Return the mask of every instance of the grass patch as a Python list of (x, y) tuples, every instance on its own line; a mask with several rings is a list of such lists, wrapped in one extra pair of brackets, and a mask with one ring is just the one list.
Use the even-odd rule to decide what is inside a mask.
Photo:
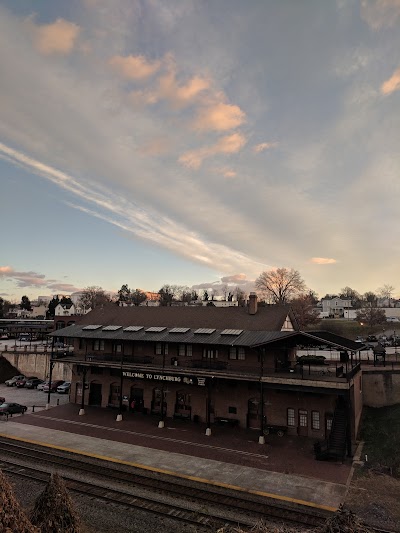
[(368, 462), (371, 466), (388, 468), (391, 474), (400, 478), (400, 404), (396, 405), (379, 408), (365, 407), (363, 413), (360, 436), (365, 442), (363, 453), (368, 456)]

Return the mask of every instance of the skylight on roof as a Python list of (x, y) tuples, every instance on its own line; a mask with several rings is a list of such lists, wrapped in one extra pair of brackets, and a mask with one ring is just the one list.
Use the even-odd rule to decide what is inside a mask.
[(211, 334), (216, 331), (215, 329), (207, 328), (200, 328), (196, 330), (193, 332), (196, 334)]
[(125, 332), (137, 332), (143, 329), (145, 327), (141, 326), (129, 326), (125, 328), (122, 330)]
[(109, 325), (104, 327), (103, 327), (102, 331), (116, 331), (122, 328), (122, 326), (116, 325)]
[(226, 329), (222, 331), (221, 330), (221, 335), (233, 335), (237, 336), (241, 334), (243, 331), (244, 330), (234, 329)]
[(82, 330), (96, 330), (103, 327), (101, 326), (103, 325), (87, 325), (82, 328)]
[(155, 333), (164, 331), (167, 328), (165, 327), (150, 327), (146, 329), (145, 332), (153, 332)]
[(185, 333), (189, 331), (190, 329), (191, 328), (177, 327), (176, 328), (172, 328), (169, 332), (170, 333)]

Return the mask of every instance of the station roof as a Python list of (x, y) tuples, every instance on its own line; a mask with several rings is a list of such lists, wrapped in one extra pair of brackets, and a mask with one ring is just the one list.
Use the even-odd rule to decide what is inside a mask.
[(362, 348), (360, 344), (340, 336), (324, 332), (276, 331), (260, 331), (230, 330), (236, 333), (228, 333), (226, 329), (174, 327), (173, 328), (135, 325), (124, 326), (116, 324), (96, 324), (76, 324), (53, 332), (50, 336), (58, 336), (66, 338), (99, 339), (114, 341), (122, 341), (155, 342), (212, 345), (238, 346), (255, 348), (268, 345), (291, 347), (301, 344), (310, 345), (327, 345), (342, 350), (358, 351)]

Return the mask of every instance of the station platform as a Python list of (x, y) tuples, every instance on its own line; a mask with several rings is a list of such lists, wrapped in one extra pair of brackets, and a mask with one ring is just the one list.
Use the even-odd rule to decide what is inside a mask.
[(24, 415), (15, 415), (7, 421), (0, 417), (0, 436), (26, 441), (111, 462), (133, 466), (195, 481), (260, 495), (282, 501), (335, 511), (344, 500), (351, 471), (351, 463), (346, 464), (315, 461), (313, 456), (311, 439), (286, 436), (281, 438), (275, 435), (266, 436), (267, 444), (259, 444), (257, 431), (212, 425), (212, 436), (205, 436), (205, 425), (179, 420), (165, 419), (165, 428), (159, 429), (157, 418), (137, 413), (125, 413), (122, 421), (116, 422), (117, 411), (85, 406), (85, 415), (79, 416), (79, 405), (67, 404)]

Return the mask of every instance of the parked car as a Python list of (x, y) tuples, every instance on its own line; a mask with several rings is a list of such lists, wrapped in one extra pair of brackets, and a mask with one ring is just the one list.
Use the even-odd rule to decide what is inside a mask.
[(26, 382), (29, 380), (36, 379), (33, 377), (26, 377), (22, 379), (21, 379), (16, 382), (16, 387), (21, 388), (26, 386)]
[(48, 379), (47, 381), (44, 381), (40, 384), (36, 386), (37, 390), (42, 391), (43, 391), (45, 386), (49, 384), (49, 383)]
[(64, 383), (64, 381), (62, 380), (55, 380), (57, 381), (53, 381), (49, 384), (48, 382), (45, 386), (44, 385), (43, 392), (56, 392), (58, 387)]
[(57, 393), (62, 394), (66, 394), (70, 392), (71, 382), (64, 382), (63, 384), (57, 387)]
[(364, 338), (360, 336), (358, 336), (355, 340), (355, 342), (359, 343), (363, 343), (365, 342), (365, 338)]
[(24, 379), (26, 377), (23, 375), (19, 375), (15, 376), (10, 379), (5, 381), (6, 386), (7, 386), (11, 387), (16, 386), (17, 381)]
[(18, 413), (24, 413), (27, 411), (27, 407), (17, 403), (5, 402), (0, 405), (0, 414), (6, 415), (10, 415)]
[(39, 385), (44, 384), (44, 382), (42, 379), (36, 378), (30, 378), (32, 379), (28, 379), (25, 383), (25, 388), (31, 389), (38, 388)]
[(367, 341), (370, 342), (377, 342), (378, 340), (376, 336), (377, 335), (368, 335), (367, 337)]

